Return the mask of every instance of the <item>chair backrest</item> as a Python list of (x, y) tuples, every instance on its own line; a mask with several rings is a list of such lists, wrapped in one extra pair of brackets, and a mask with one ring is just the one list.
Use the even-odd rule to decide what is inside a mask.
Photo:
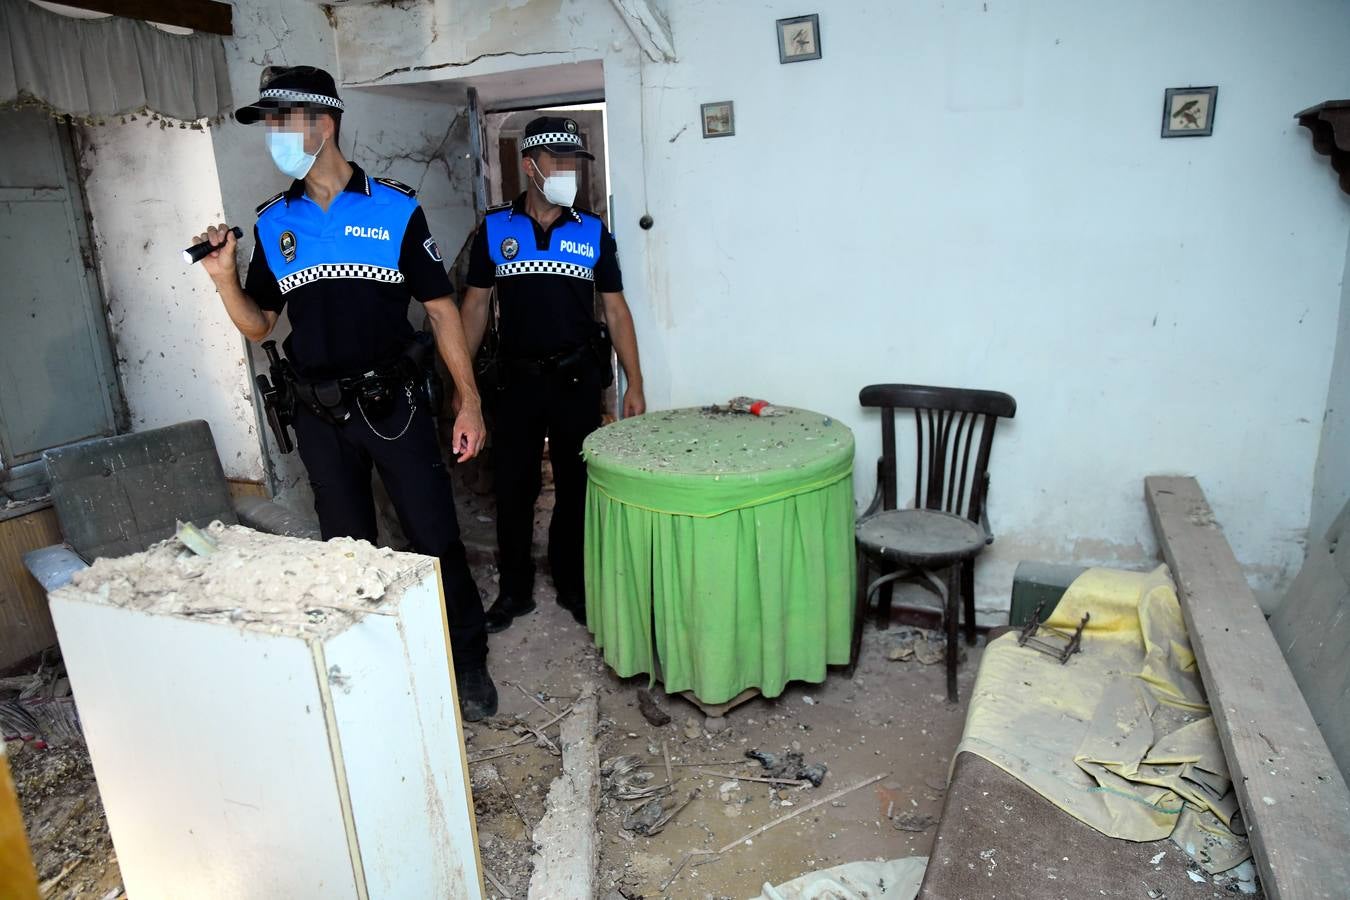
[(47, 451), (43, 455), (51, 481), (52, 499), (65, 540), (87, 561), (137, 552), (174, 534), (178, 520), (204, 526), (216, 519), (231, 525), (238, 522), (208, 422), (196, 420), (148, 431), (86, 441)]
[[(899, 476), (896, 440), (895, 410), (912, 409), (915, 433), (914, 507), (946, 511), (980, 523), (987, 491), (988, 463), (997, 419), (1014, 417), (1017, 408), (1014, 398), (1003, 392), (901, 384), (876, 384), (862, 388), (858, 399), (863, 406), (882, 409), (882, 455), (879, 465), (879, 492), (883, 509), (897, 509)], [(975, 450), (973, 471), (971, 467), (972, 446)]]

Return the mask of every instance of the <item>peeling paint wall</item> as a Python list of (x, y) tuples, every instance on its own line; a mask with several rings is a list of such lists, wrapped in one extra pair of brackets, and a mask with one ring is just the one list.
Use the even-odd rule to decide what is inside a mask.
[(228, 318), (208, 278), (184, 264), (179, 253), (207, 223), (221, 222), (221, 201), (210, 132), (164, 128), (143, 118), (129, 123), (81, 128), (79, 133), (80, 155), (115, 353), (133, 428), (137, 432), (200, 417), (209, 421), (226, 477), (258, 481), (263, 477), (262, 459), (257, 440), (250, 377), (243, 358), (242, 339)]
[[(242, 277), (251, 254), (254, 207), (290, 183), (273, 166), (264, 147), (262, 130), (228, 121), (206, 132), (145, 127), (143, 122), (84, 129), (82, 160), (119, 363), (135, 430), (198, 417), (209, 419), (228, 477), (275, 481), (280, 499), (302, 514), (314, 515), (306, 474), (296, 454), (279, 455), (269, 435), (261, 436), (251, 373), (267, 371), (260, 348), (247, 345), (233, 326), (205, 273), (183, 265), (177, 251), (208, 224), (225, 221), (243, 228), (239, 263)], [(346, 87), (341, 149), (373, 175), (391, 177), (416, 186), (433, 232), (451, 257), (475, 221), (463, 93), (439, 91), (435, 97), (417, 96), (411, 88), (367, 92)], [(224, 40), (235, 104), (253, 101), (265, 65), (314, 64), (338, 73), (337, 45), (325, 8), (307, 0), (239, 0), (233, 4), (235, 36)], [(396, 540), (396, 525), (384, 503), (381, 521)], [(290, 330), (284, 317), (273, 337), (280, 342)], [(420, 326), (421, 309), (412, 303), (409, 317)]]
[[(978, 569), (981, 607), (1005, 608), (1013, 569), (1020, 558), (1147, 566), (1157, 554), (1142, 498), (1142, 478), (1157, 471), (1197, 474), (1256, 590), (1277, 593), (1301, 564), (1338, 316), (1350, 209), (1291, 114), (1315, 101), (1343, 95), (1350, 20), (1333, 0), (1276, 6), (1255, 2), (1096, 6), (1011, 0), (827, 4), (821, 10), (823, 60), (780, 66), (772, 20), (803, 11), (775, 0), (739, 4), (698, 0), (668, 4), (678, 62), (647, 62), (608, 0), (511, 0), (445, 4), (456, 19), (437, 23), (432, 2), (405, 1), (335, 10), (344, 80), (386, 84), (480, 77), (532, 66), (603, 59), (615, 225), (654, 407), (705, 403), (743, 392), (826, 411), (852, 425), (858, 437), (857, 494), (870, 498), (879, 423), (857, 407), (857, 389), (870, 382), (899, 381), (1003, 389), (1017, 396), (1021, 412), (995, 443), (990, 514), (998, 538)], [(1188, 84), (1219, 84), (1214, 137), (1160, 140), (1162, 90)], [(736, 136), (701, 140), (698, 104), (728, 98), (736, 103)], [(644, 210), (656, 220), (651, 232), (635, 225)]]

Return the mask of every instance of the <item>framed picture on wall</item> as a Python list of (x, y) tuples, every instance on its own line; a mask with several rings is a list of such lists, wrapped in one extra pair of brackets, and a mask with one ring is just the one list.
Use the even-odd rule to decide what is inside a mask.
[(778, 40), (780, 63), (788, 63), (822, 59), (818, 14), (776, 20), (776, 25)]
[(1210, 136), (1213, 131), (1213, 124), (1217, 95), (1217, 86), (1201, 87), (1171, 88), (1165, 90), (1161, 138), (1201, 136)]
[(720, 102), (705, 103), (701, 105), (702, 134), (704, 138), (731, 136), (735, 134), (734, 111), (734, 105), (732, 101), (718, 101)]

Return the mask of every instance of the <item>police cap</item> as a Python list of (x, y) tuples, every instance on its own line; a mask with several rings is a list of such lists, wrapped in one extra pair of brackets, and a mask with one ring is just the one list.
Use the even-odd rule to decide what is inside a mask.
[(247, 125), (257, 123), (271, 110), (307, 107), (327, 110), (339, 115), (345, 107), (338, 96), (333, 76), (323, 69), (312, 66), (269, 66), (264, 68), (260, 81), (260, 100), (237, 110), (234, 116), (239, 123)]
[(551, 154), (581, 157), (592, 161), (595, 157), (585, 149), (576, 121), (570, 118), (545, 116), (534, 119), (528, 125), (520, 145), (522, 154), (535, 147), (542, 147)]

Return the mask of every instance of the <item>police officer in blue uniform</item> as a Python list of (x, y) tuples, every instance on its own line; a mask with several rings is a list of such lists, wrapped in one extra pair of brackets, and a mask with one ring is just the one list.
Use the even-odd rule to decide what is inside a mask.
[(273, 329), (283, 309), (288, 309), (292, 333), (283, 343), (293, 376), (289, 378), (297, 447), (311, 482), (323, 539), (341, 536), (376, 541), (377, 530), (370, 469), (376, 467), (414, 550), (440, 558), (461, 712), (471, 722), (496, 713), (497, 694), (486, 667), (487, 646), (482, 602), (468, 566), (457, 522), (450, 479), (439, 449), (421, 366), (412, 364), (419, 343), (406, 314), (410, 297), (423, 303), (438, 348), (459, 393), (453, 448), (461, 462), (478, 454), (486, 439), (471, 359), (442, 258), (412, 188), (389, 179), (371, 177), (342, 156), (338, 143), (343, 106), (329, 73), (311, 66), (265, 70), (259, 102), (236, 111), (241, 124), (266, 123), (266, 144), (277, 168), (294, 179), (290, 187), (259, 206), (253, 254), (242, 289), (236, 271), (234, 238), (223, 224), (198, 237), (221, 247), (203, 261), (235, 326), (250, 340), (262, 341)]
[[(469, 347), (475, 353), (484, 336), (493, 288), (497, 294), (499, 388), (492, 393), (500, 594), (487, 613), (487, 631), (501, 631), (516, 617), (534, 610), (532, 552), (534, 505), (541, 487), (540, 468), (545, 437), (554, 478), (555, 504), (549, 531), (549, 563), (558, 601), (578, 622), (585, 623), (583, 546), (586, 469), (580, 453), (583, 439), (600, 425), (602, 390), (609, 384), (611, 343), (628, 381), (622, 409), (626, 417), (645, 412), (642, 375), (632, 318), (625, 298), (614, 239), (595, 214), (575, 207), (578, 168), (590, 159), (574, 119), (542, 116), (529, 123), (520, 147), (529, 188), (511, 203), (489, 210), (472, 243), (463, 312)], [(595, 322), (596, 292), (602, 300), (605, 325)]]

